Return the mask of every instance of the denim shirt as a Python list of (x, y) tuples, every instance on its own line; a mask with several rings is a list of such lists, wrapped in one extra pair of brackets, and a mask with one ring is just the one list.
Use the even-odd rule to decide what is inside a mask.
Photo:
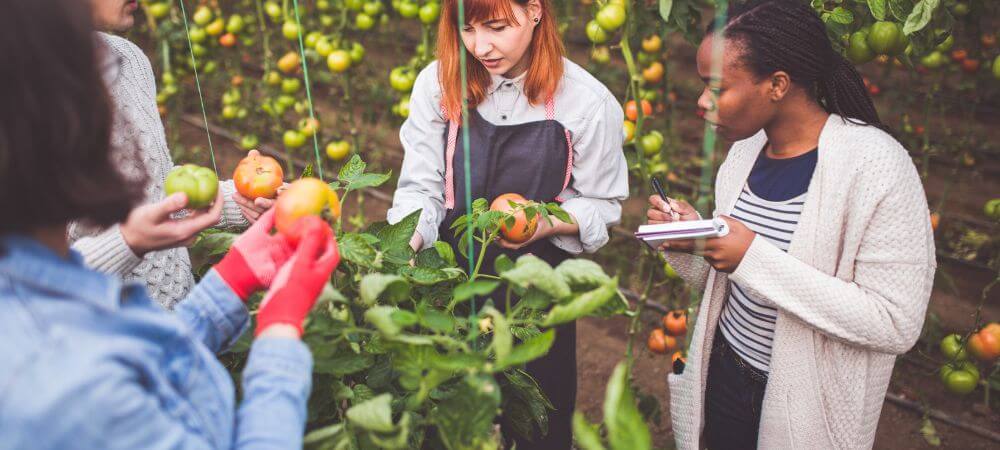
[(311, 385), (312, 358), (306, 346), (296, 339), (262, 338), (255, 340), (242, 379), (243, 399), (237, 411), (232, 378), (214, 355), (232, 345), (250, 325), (247, 308), (213, 269), (170, 314), (150, 299), (143, 286), (87, 269), (76, 251), (66, 260), (33, 239), (5, 234), (0, 241), (0, 448), (64, 449), (257, 448), (301, 448), (306, 416), (306, 405)]

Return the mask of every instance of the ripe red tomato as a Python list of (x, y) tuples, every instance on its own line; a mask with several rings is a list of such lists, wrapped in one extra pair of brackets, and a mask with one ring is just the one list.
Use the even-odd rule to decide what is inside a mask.
[(1000, 339), (990, 330), (984, 328), (970, 337), (967, 343), (967, 349), (970, 354), (981, 361), (988, 363), (992, 363), (1000, 354)]
[(965, 60), (968, 56), (968, 52), (963, 49), (956, 49), (951, 52), (951, 59), (955, 62), (959, 63)]
[(285, 234), (293, 243), (298, 241), (299, 236), (294, 226), (298, 219), (307, 216), (319, 216), (327, 207), (334, 219), (340, 216), (341, 208), (338, 196), (327, 184), (316, 178), (303, 178), (294, 182), (279, 196), (275, 206), (275, 224), (278, 232)]
[(674, 336), (684, 336), (687, 332), (687, 315), (685, 310), (674, 310), (663, 316), (662, 321), (664, 327), (669, 335)]
[[(505, 222), (501, 226), (501, 232), (505, 240), (514, 243), (522, 243), (527, 241), (534, 235), (537, 228), (538, 215), (536, 215), (528, 222), (526, 212), (521, 210), (514, 213), (514, 222), (512, 226), (508, 228)], [(529, 202), (522, 195), (515, 193), (508, 193), (496, 197), (491, 204), (490, 210), (506, 212), (513, 210), (511, 203), (521, 205)]]
[(280, 164), (273, 158), (261, 155), (255, 151), (251, 151), (249, 155), (241, 160), (233, 174), (233, 178), (236, 190), (244, 197), (252, 200), (260, 197), (267, 198), (274, 198), (283, 183), (283, 170)]
[(219, 37), (219, 42), (221, 46), (229, 48), (234, 47), (237, 43), (237, 39), (235, 35), (231, 33), (227, 33)]
[(979, 70), (980, 66), (980, 61), (977, 59), (968, 58), (961, 61), (961, 67), (963, 71), (967, 73), (974, 74)]

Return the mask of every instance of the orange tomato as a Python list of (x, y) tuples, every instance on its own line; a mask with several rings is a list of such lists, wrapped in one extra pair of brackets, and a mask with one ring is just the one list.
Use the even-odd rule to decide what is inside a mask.
[(274, 198), (283, 183), (283, 171), (281, 165), (273, 158), (261, 155), (254, 150), (250, 155), (242, 159), (233, 173), (233, 180), (237, 191), (244, 197), (251, 200), (262, 197), (267, 198)]
[(220, 36), (219, 41), (220, 45), (227, 48), (234, 47), (237, 43), (237, 39), (235, 35), (231, 33), (227, 33)]
[(647, 68), (642, 70), (642, 76), (645, 81), (653, 84), (661, 82), (665, 73), (665, 69), (662, 63), (658, 61), (653, 61)]
[(969, 353), (981, 361), (990, 363), (1000, 356), (1000, 338), (993, 332), (984, 328), (970, 337), (967, 343), (967, 348)]
[(288, 74), (295, 72), (300, 67), (301, 59), (298, 53), (292, 52), (290, 51), (284, 55), (278, 60), (277, 65), (278, 69), (282, 72)]
[(666, 335), (662, 329), (656, 328), (651, 332), (647, 341), (647, 348), (654, 353), (662, 354), (666, 354), (676, 349), (677, 343), (676, 338)]
[(687, 334), (687, 315), (685, 310), (674, 310), (663, 316), (662, 321), (664, 327), (670, 336), (681, 336)]
[[(522, 210), (514, 213), (515, 220), (513, 226), (509, 228), (504, 224), (501, 225), (501, 232), (506, 240), (513, 243), (522, 243), (528, 241), (534, 234), (537, 229), (538, 216), (533, 217), (531, 221), (527, 221), (527, 214)], [(528, 202), (522, 195), (514, 193), (508, 193), (499, 196), (494, 199), (490, 207), (491, 211), (497, 211), (508, 212), (513, 209), (510, 203), (520, 204), (524, 204)]]
[[(628, 119), (632, 121), (636, 121), (638, 117), (638, 110), (636, 104), (637, 103), (633, 100), (626, 103), (625, 108), (625, 114)], [(651, 103), (646, 100), (642, 100), (641, 104), (642, 106), (643, 114), (646, 116), (650, 116), (652, 113), (652, 107)]]
[(316, 178), (302, 178), (290, 184), (288, 188), (279, 196), (275, 206), (275, 224), (278, 232), (285, 234), (293, 243), (298, 241), (299, 237), (294, 226), (300, 218), (313, 215), (320, 216), (327, 207), (334, 219), (340, 216), (341, 208), (338, 196), (327, 184)]

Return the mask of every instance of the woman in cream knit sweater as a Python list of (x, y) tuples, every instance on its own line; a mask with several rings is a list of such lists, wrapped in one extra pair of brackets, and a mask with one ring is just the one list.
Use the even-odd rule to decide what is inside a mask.
[[(715, 215), (727, 221), (732, 229), (728, 236), (699, 242), (675, 241), (665, 245), (667, 259), (684, 279), (705, 292), (699, 305), (685, 372), (669, 375), (672, 424), (678, 449), (807, 448), (871, 448), (895, 358), (915, 344), (923, 323), (935, 269), (934, 244), (924, 191), (907, 151), (884, 130), (857, 71), (832, 49), (822, 22), (805, 2), (793, 0), (753, 0), (732, 8), (724, 29), (710, 31), (698, 51), (698, 70), (706, 82), (719, 82), (719, 91), (706, 89), (699, 102), (707, 120), (724, 139), (735, 141), (719, 171), (715, 188)], [(698, 219), (698, 213), (685, 202), (650, 197), (650, 223)], [(723, 39), (722, 79), (711, 80), (712, 46), (716, 39)]]

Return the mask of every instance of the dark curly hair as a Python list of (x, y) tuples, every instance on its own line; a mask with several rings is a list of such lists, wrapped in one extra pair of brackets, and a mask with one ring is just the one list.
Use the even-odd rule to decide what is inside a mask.
[(0, 222), (0, 233), (27, 232), (42, 227), (80, 221), (102, 227), (123, 221), (142, 197), (142, 184), (127, 180), (112, 161), (110, 143), (113, 106), (102, 78), (102, 61), (108, 60), (93, 28), (88, 2), (76, 0), (0, 0), (0, 62), (0, 154), (0, 207), (4, 217)]

